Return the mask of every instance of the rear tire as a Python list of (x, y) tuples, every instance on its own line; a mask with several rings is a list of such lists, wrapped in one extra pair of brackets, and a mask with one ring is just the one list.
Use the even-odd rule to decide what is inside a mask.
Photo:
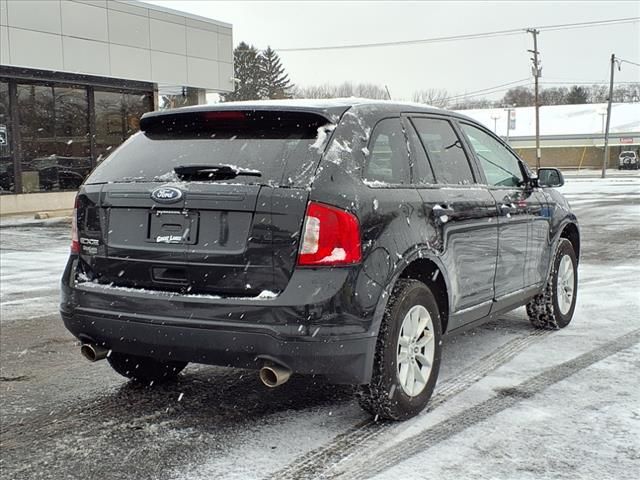
[(140, 383), (162, 383), (173, 379), (186, 367), (187, 362), (168, 361), (166, 362), (147, 357), (120, 353), (115, 352), (111, 352), (107, 359), (111, 367), (119, 374)]
[(562, 238), (558, 245), (549, 278), (543, 293), (536, 296), (526, 307), (527, 313), (531, 322), (536, 328), (547, 329), (558, 329), (566, 327), (571, 321), (575, 310), (577, 295), (577, 259), (572, 245), (569, 240)]
[(436, 300), (430, 289), (420, 281), (400, 278), (396, 283), (384, 315), (378, 336), (371, 383), (361, 387), (358, 396), (361, 407), (376, 417), (392, 420), (403, 420), (416, 415), (425, 408), (433, 392), (437, 380), (441, 357), (441, 317)]

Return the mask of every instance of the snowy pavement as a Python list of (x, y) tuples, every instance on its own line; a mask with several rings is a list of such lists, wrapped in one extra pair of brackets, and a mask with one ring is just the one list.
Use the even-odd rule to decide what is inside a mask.
[(68, 250), (68, 226), (18, 226), (0, 229), (0, 478), (17, 479), (100, 478), (189, 480), (206, 479), (416, 478), (461, 479), (640, 479), (640, 212), (640, 176), (626, 174), (605, 179), (568, 177), (564, 191), (580, 219), (583, 247), (576, 314), (571, 325), (558, 333), (532, 330), (522, 308), (495, 321), (445, 341), (440, 379), (428, 410), (404, 423), (375, 422), (360, 410), (349, 387), (328, 385), (307, 378), (295, 378), (276, 390), (260, 386), (255, 372), (190, 365), (175, 383), (147, 388), (127, 383), (103, 362), (89, 364), (81, 358), (73, 338), (65, 331), (57, 313), (58, 281)]

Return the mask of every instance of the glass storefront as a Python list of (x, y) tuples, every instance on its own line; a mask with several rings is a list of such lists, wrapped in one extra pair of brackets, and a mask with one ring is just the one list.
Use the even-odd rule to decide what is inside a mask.
[[(139, 129), (139, 120), (143, 113), (153, 110), (153, 95), (151, 91), (137, 92), (94, 87), (89, 85), (70, 85), (51, 82), (43, 83), (0, 80), (0, 193), (22, 193), (76, 190), (95, 165), (108, 155), (111, 151)], [(17, 112), (16, 119), (11, 118), (10, 111)], [(16, 102), (11, 111), (11, 101)]]
[(14, 163), (10, 145), (11, 133), (11, 124), (9, 121), (10, 112), (9, 111), (9, 89), (8, 82), (4, 82), (0, 81), (0, 194), (7, 193), (14, 193), (15, 189), (14, 174)]
[(22, 193), (28, 193), (42, 191), (68, 190), (77, 189), (92, 167), (90, 148), (88, 93), (86, 88), (77, 88), (23, 84), (17, 84), (18, 113), (20, 125)]

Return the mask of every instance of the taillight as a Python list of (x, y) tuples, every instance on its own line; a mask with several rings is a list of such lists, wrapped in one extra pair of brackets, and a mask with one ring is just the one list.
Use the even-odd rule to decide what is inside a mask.
[(78, 231), (78, 224), (77, 219), (79, 202), (77, 197), (76, 197), (73, 211), (72, 215), (71, 248), (71, 253), (76, 254), (80, 253), (80, 247)]
[(337, 266), (353, 264), (360, 262), (362, 257), (361, 248), (360, 228), (358, 220), (354, 215), (346, 211), (320, 203), (310, 202), (307, 207), (306, 215), (303, 230), (303, 235), (298, 257), (298, 265), (307, 266)]

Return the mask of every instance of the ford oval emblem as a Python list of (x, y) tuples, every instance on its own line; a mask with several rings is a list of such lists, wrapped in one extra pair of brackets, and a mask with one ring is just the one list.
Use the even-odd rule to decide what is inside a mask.
[(183, 196), (183, 192), (177, 188), (171, 187), (159, 187), (151, 192), (151, 198), (155, 201), (161, 203), (174, 203), (180, 200)]

